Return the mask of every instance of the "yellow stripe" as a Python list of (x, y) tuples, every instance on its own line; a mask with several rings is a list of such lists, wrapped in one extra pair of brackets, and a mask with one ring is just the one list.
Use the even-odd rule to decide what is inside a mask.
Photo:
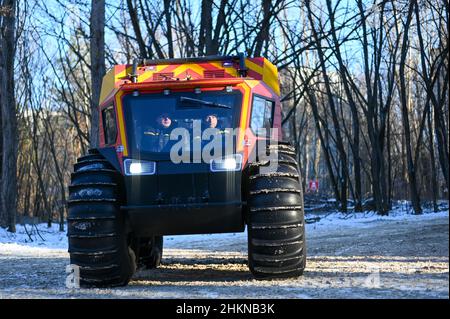
[(280, 95), (280, 91), (277, 67), (272, 64), (268, 60), (264, 59), (264, 63), (263, 80), (266, 84), (272, 88), (277, 95)]
[(262, 67), (247, 59), (245, 61), (246, 66), (250, 69), (262, 75), (263, 75), (263, 67)]
[(174, 76), (176, 77), (178, 76), (185, 71), (189, 69), (190, 69), (200, 75), (204, 75), (203, 74), (204, 69), (197, 64), (183, 64), (185, 65), (181, 65), (174, 70)]
[(275, 66), (266, 59), (264, 59), (264, 67), (262, 67), (247, 59), (246, 60), (246, 66), (253, 71), (254, 71), (262, 75), (262, 81), (266, 83), (270, 88), (272, 88), (275, 93), (275, 94), (280, 95), (280, 91), (278, 77), (278, 71), (276, 66)]
[(247, 80), (245, 81), (248, 86), (252, 89), (256, 86), (262, 81), (259, 80)]
[(138, 82), (142, 82), (147, 80), (152, 77), (154, 73), (156, 73), (160, 72), (167, 67), (169, 66), (167, 65), (156, 65), (156, 67), (154, 70), (150, 71), (146, 71), (138, 77)]
[(115, 80), (117, 81), (126, 76), (127, 76), (127, 75), (132, 73), (132, 66), (131, 66), (127, 68), (119, 73), (118, 72), (115, 76)]
[(223, 69), (225, 72), (226, 73), (234, 77), (236, 77), (238, 76), (237, 71), (234, 67), (224, 67), (221, 62), (211, 62), (208, 64), (210, 64), (220, 69)]
[(237, 146), (237, 151), (242, 151), (243, 149), (243, 144), (245, 133), (247, 126), (247, 115), (249, 111), (250, 105), (251, 88), (249, 86), (246, 82), (242, 83), (237, 86), (244, 88), (244, 95), (243, 100), (241, 117), (240, 124), (240, 129)]
[(103, 78), (99, 101), (99, 105), (103, 103), (106, 99), (109, 94), (113, 91), (115, 85), (115, 81), (114, 68), (111, 69), (111, 70), (107, 72)]
[(124, 94), (123, 91), (119, 91), (116, 95), (117, 119), (118, 117), (120, 135), (121, 137), (121, 142), (124, 150), (123, 151), (123, 156), (128, 156), (127, 143), (126, 138), (124, 121), (123, 110), (121, 100), (122, 95)]

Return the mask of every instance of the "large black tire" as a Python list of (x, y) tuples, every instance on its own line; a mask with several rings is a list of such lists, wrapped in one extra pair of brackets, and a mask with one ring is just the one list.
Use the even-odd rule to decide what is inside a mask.
[(286, 144), (270, 145), (268, 150), (275, 153), (278, 157), (278, 164), (275, 170), (262, 173), (261, 169), (266, 164), (259, 162), (253, 163), (250, 167), (249, 174), (247, 222), (248, 230), (248, 250), (249, 268), (255, 278), (260, 279), (295, 277), (302, 275), (306, 265), (306, 253), (303, 196), (299, 171), (294, 148)]
[(80, 267), (80, 286), (85, 287), (106, 287), (127, 285), (136, 268), (134, 252), (129, 248), (125, 224), (125, 217), (120, 211), (120, 206), (123, 196), (121, 192), (121, 177), (102, 156), (92, 150), (90, 154), (79, 158), (74, 167), (74, 172), (71, 176), (71, 183), (69, 190), (68, 230), (70, 262)]
[(143, 267), (149, 269), (154, 269), (158, 267), (161, 263), (162, 256), (163, 252), (163, 236), (154, 236), (150, 238), (142, 238), (138, 239), (139, 248), (137, 249), (138, 253), (138, 266), (139, 268)]

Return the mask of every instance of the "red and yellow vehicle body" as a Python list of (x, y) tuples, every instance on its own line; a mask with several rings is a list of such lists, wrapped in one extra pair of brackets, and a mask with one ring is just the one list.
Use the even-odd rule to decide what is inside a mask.
[[(248, 131), (253, 97), (257, 95), (273, 100), (275, 105), (273, 115), (273, 128), (278, 130), (278, 137), (281, 138), (281, 115), (280, 92), (277, 67), (263, 57), (244, 58), (245, 68), (245, 77), (240, 70), (240, 62), (238, 57), (207, 57), (203, 58), (160, 60), (149, 61), (137, 66), (136, 83), (132, 82), (133, 65), (115, 65), (104, 77), (99, 101), (100, 115), (103, 108), (114, 105), (117, 122), (118, 133), (116, 142), (113, 146), (117, 149), (118, 158), (121, 164), (124, 157), (129, 155), (123, 105), (123, 97), (137, 90), (142, 93), (160, 93), (167, 89), (176, 92), (191, 91), (196, 88), (204, 90), (221, 90), (230, 85), (233, 90), (239, 90), (243, 95), (239, 125), (241, 131), (237, 145), (237, 152), (242, 152), (245, 164), (254, 146), (257, 137)], [(100, 147), (106, 147), (103, 126), (104, 120), (100, 118)], [(244, 140), (249, 142), (244, 144)]]
[[(252, 115), (252, 106), (255, 98), (263, 99), (271, 105), (271, 114), (270, 127), (277, 131), (277, 137), (281, 139), (281, 115), (280, 92), (277, 68), (264, 57), (246, 58), (241, 56), (213, 57), (143, 61), (132, 65), (116, 65), (104, 76), (99, 105), (100, 122), (99, 151), (123, 175), (126, 195), (126, 202), (122, 209), (127, 213), (133, 230), (141, 236), (157, 235), (205, 233), (243, 231), (245, 227), (244, 215), (245, 203), (245, 173), (250, 157), (256, 148), (258, 139), (267, 139), (267, 136), (258, 135), (249, 129)], [(128, 102), (133, 96), (159, 96), (163, 99), (166, 91), (176, 96), (191, 94), (196, 90), (213, 95), (225, 91), (239, 96), (238, 104), (234, 105), (235, 129), (239, 127), (239, 133), (236, 139), (235, 151), (242, 160), (240, 168), (232, 172), (214, 172), (210, 167), (210, 163), (194, 164), (173, 164), (170, 160), (136, 153), (131, 146), (130, 123), (127, 112)], [(155, 162), (157, 174), (144, 176), (131, 176), (125, 172), (125, 162), (137, 159)], [(114, 108), (116, 131), (115, 139), (107, 141), (104, 128), (105, 124), (104, 110)], [(152, 107), (151, 102), (143, 108)]]

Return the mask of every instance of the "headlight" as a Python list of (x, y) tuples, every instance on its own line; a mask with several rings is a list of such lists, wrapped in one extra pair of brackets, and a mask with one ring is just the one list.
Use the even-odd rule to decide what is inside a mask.
[(240, 154), (235, 154), (233, 155), (218, 159), (214, 159), (210, 161), (210, 169), (212, 172), (227, 171), (237, 171), (241, 170), (242, 164), (242, 155)]
[(151, 161), (144, 161), (140, 160), (126, 159), (124, 162), (124, 167), (125, 175), (129, 176), (134, 175), (151, 175), (155, 174), (156, 170), (156, 163)]

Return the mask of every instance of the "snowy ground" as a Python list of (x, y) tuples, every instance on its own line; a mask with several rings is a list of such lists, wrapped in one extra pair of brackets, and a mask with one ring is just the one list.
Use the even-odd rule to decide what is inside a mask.
[(416, 216), (397, 209), (387, 217), (381, 217), (371, 213), (342, 215), (337, 213), (322, 214), (318, 216), (308, 216), (307, 233), (308, 256), (307, 268), (302, 278), (277, 281), (257, 281), (252, 278), (246, 264), (247, 244), (246, 233), (182, 236), (165, 236), (163, 265), (159, 269), (138, 271), (128, 286), (114, 289), (69, 289), (65, 287), (65, 267), (69, 263), (66, 233), (59, 233), (56, 225), (50, 229), (43, 224), (37, 226), (38, 234), (36, 228), (19, 226), (16, 234), (11, 234), (0, 228), (0, 298), (449, 298), (449, 216), (447, 211)]

